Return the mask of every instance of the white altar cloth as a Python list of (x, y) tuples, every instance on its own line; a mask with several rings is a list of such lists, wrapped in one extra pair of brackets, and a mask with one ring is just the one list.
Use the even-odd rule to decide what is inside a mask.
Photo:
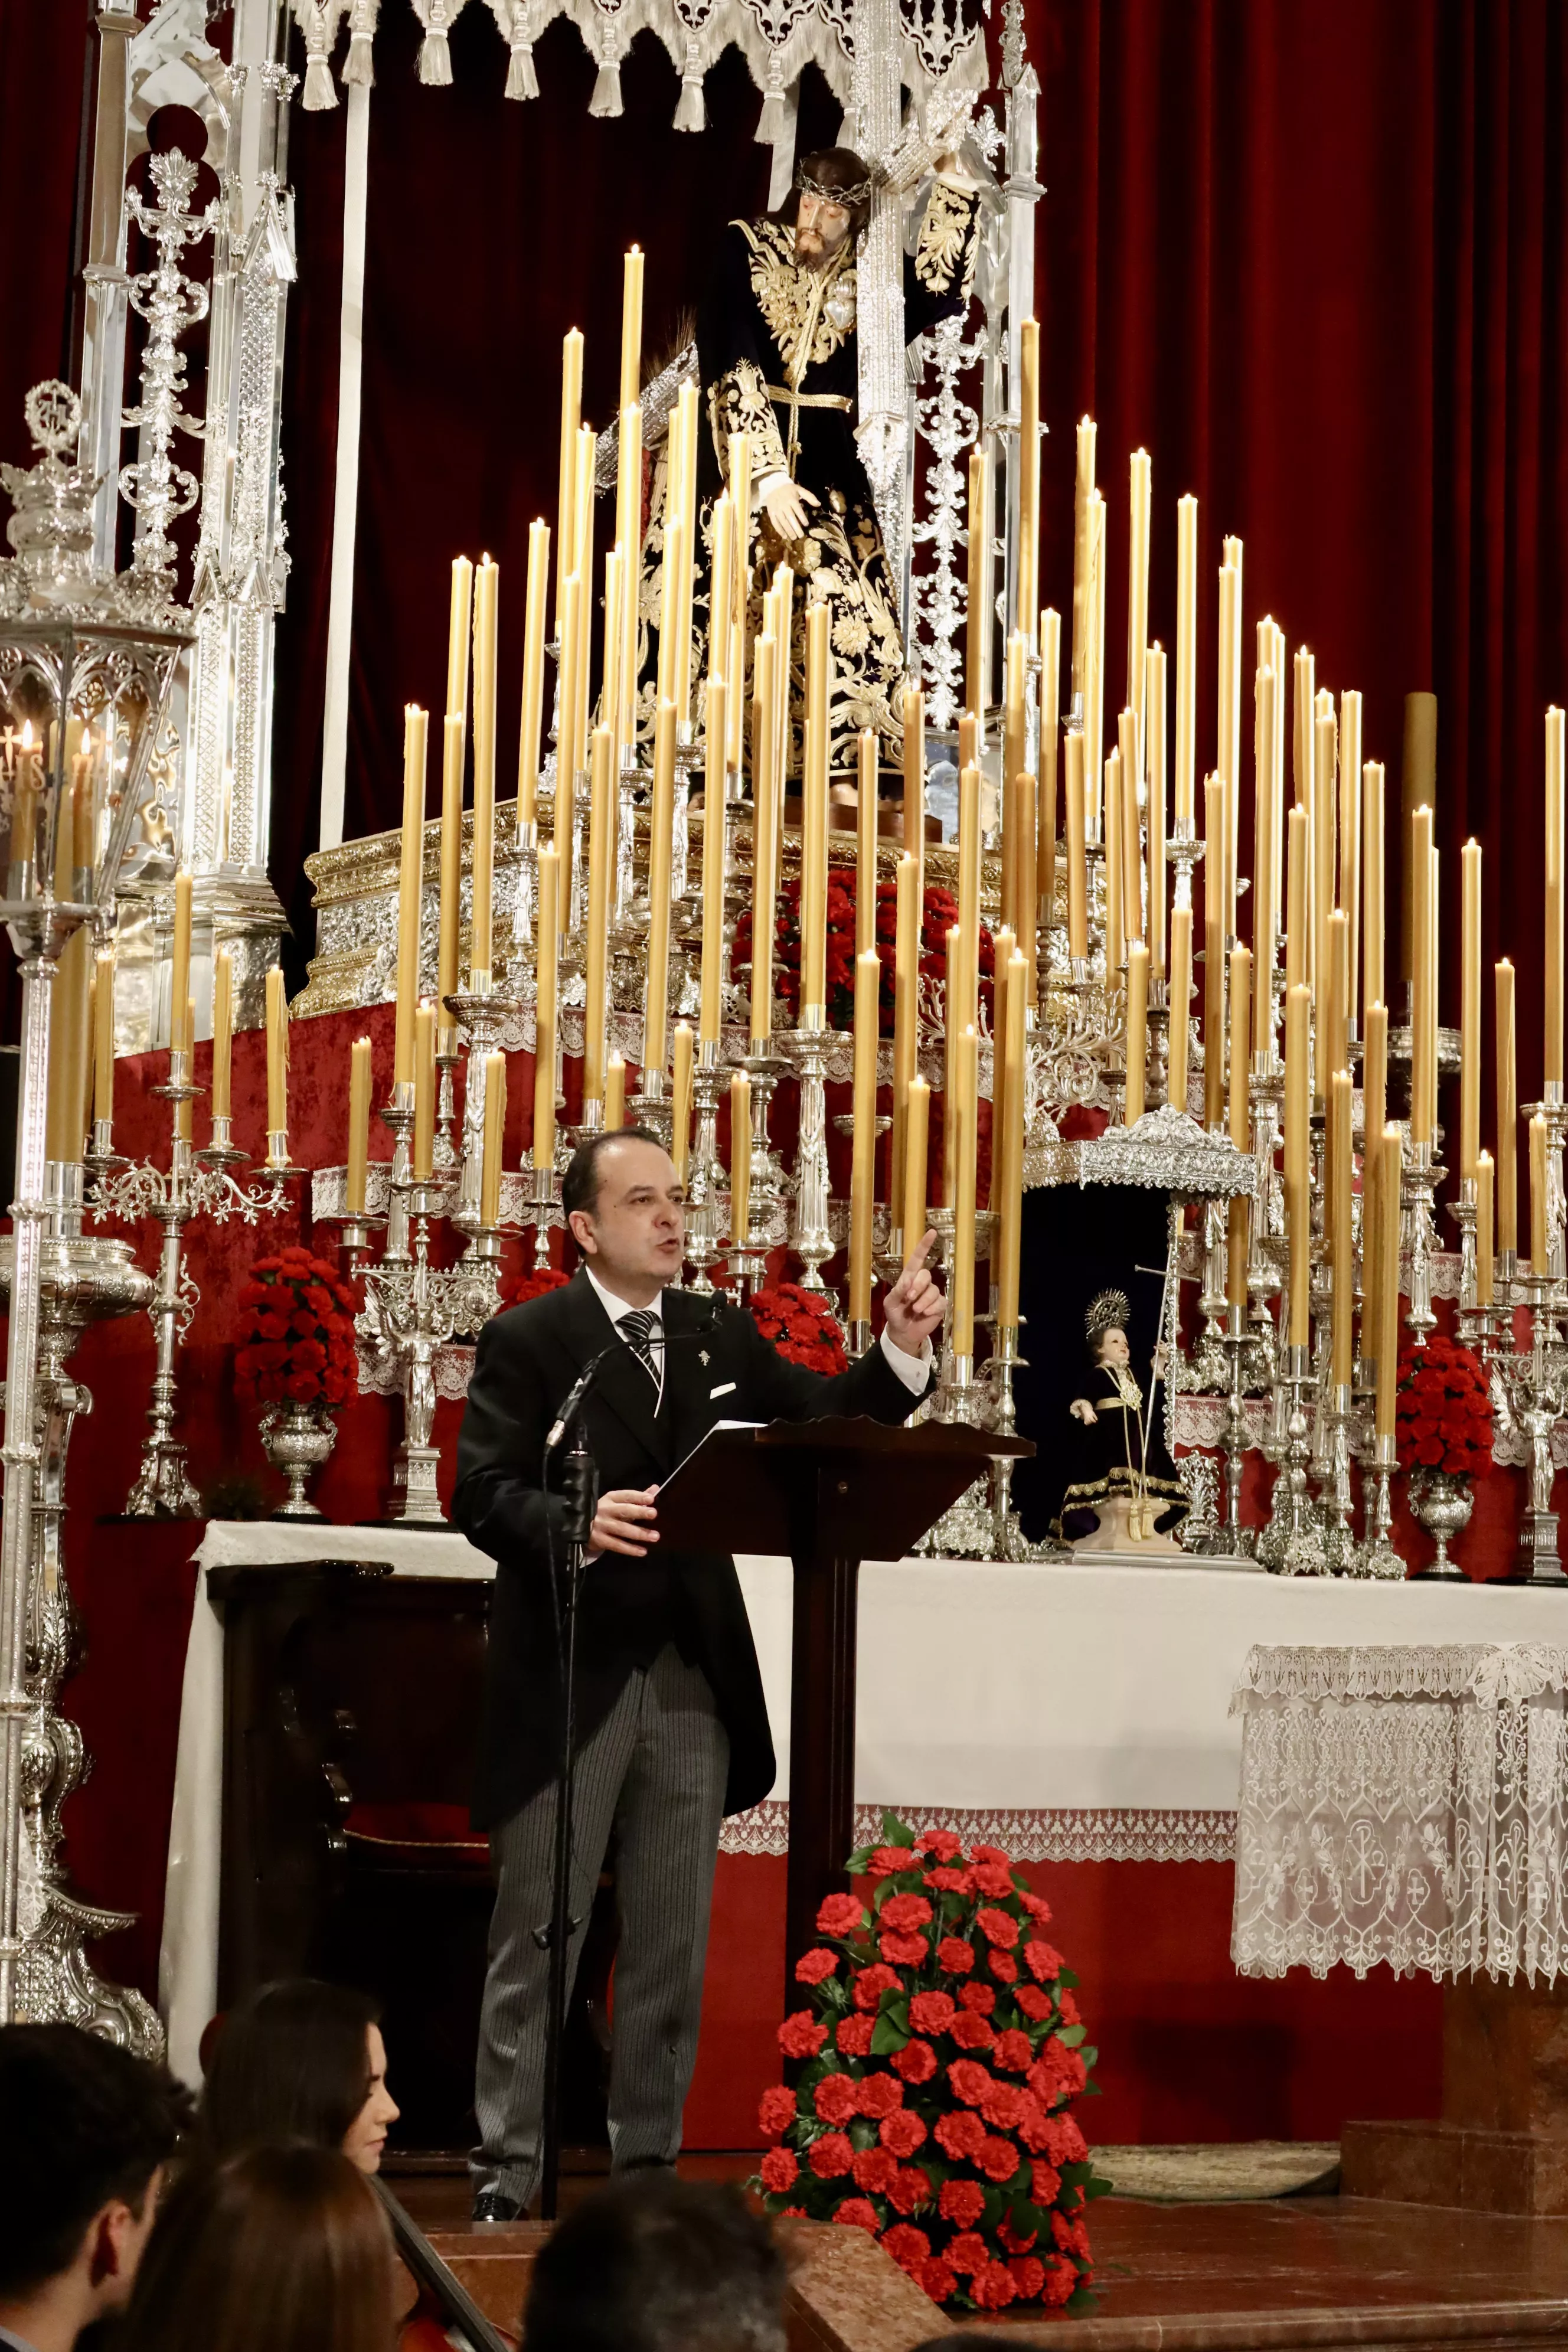
[(1342, 1961), (1360, 1978), (1378, 1963), (1441, 1979), (1480, 1969), (1500, 1979), (1568, 1976), (1568, 1649), (1544, 1641), (1375, 1647), (1258, 1647), (1248, 1658), (1234, 1702), (1244, 1726), (1232, 1955), (1241, 1973), (1272, 1978), (1302, 1965), (1318, 1978)]
[[(868, 1827), (886, 1805), (1005, 1844), (1024, 1860), (1229, 1860), (1240, 1778), (1241, 1722), (1230, 1714), (1231, 1695), (1255, 1644), (1568, 1641), (1568, 1601), (1550, 1591), (1467, 1585), (1359, 1582), (1210, 1572), (1199, 1566), (1112, 1570), (1074, 1562), (1023, 1564), (911, 1559), (863, 1565), (860, 1580), (857, 1801)], [(199, 2036), (216, 2005), (222, 1768), (222, 1635), (200, 1586), (185, 1669), (160, 1975), (161, 2000), (176, 2069), (194, 2080)], [(453, 1534), (262, 1522), (211, 1524), (196, 1557), (205, 1566), (331, 1558), (388, 1560), (398, 1573), (490, 1575), (492, 1564)], [(781, 1771), (771, 1801), (726, 1824), (726, 1851), (783, 1853), (787, 1843), (791, 1570), (785, 1560), (742, 1558), (737, 1564), (754, 1633)]]

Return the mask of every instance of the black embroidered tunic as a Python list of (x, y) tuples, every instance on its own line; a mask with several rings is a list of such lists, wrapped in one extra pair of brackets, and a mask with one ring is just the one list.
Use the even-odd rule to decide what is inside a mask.
[(1171, 1533), (1187, 1513), (1188, 1496), (1178, 1478), (1156, 1423), (1148, 1429), (1147, 1468), (1144, 1472), (1144, 1400), (1135, 1379), (1127, 1371), (1104, 1363), (1096, 1369), (1088, 1386), (1096, 1418), (1090, 1424), (1073, 1415), (1068, 1448), (1071, 1474), (1052, 1533), (1071, 1536), (1085, 1533), (1091, 1516), (1109, 1499), (1117, 1496), (1134, 1503), (1145, 1496), (1153, 1505), (1161, 1532)]

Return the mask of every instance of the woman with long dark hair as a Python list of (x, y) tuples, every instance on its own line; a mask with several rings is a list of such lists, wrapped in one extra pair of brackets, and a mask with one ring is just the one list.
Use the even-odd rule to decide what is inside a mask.
[(295, 2140), (340, 2150), (363, 2174), (378, 2171), (388, 2127), (400, 2113), (386, 2088), (386, 2057), (376, 2003), (355, 1989), (310, 1979), (292, 1979), (262, 1987), (223, 2019), (206, 2072), (198, 2121), (207, 2151), (216, 2159), (263, 2143)]

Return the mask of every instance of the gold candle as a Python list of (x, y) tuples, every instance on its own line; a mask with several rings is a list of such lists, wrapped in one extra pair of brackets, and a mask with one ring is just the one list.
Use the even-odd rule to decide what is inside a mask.
[[(85, 1113), (85, 1034), (90, 1017), (89, 1013), (76, 1024), (75, 1033), (81, 1041), (79, 1064), (75, 1076), (75, 1083), (68, 1097), (74, 1107), (71, 1115), (79, 1133), (78, 1152), (81, 1127)], [(187, 1098), (175, 1104), (175, 1133), (188, 1143), (193, 1136), (193, 1099)], [(194, 1058), (195, 1025), (195, 999), (187, 997), (184, 1035), (192, 1041), (191, 1051)], [(57, 1003), (57, 1018), (62, 1008)], [(90, 975), (87, 984), (90, 991)], [(85, 956), (82, 968), (86, 970)]]
[(917, 898), (923, 892), (925, 775), (923, 692), (917, 684), (905, 688), (902, 707), (903, 741), (903, 837), (905, 853), (914, 857), (918, 877)]
[(1069, 957), (1077, 962), (1086, 961), (1089, 953), (1086, 852), (1086, 814), (1084, 761), (1085, 748), (1082, 731), (1070, 729), (1064, 739), (1068, 948)]
[(1493, 1306), (1495, 1290), (1494, 1194), (1494, 1166), (1491, 1155), (1482, 1150), (1477, 1156), (1477, 1305), (1483, 1308)]
[(605, 1131), (617, 1131), (625, 1127), (626, 1070), (624, 1057), (617, 1050), (609, 1054), (606, 1068), (604, 1124)]
[(1039, 328), (1037, 320), (1031, 318), (1020, 321), (1019, 342), (1020, 420), (1019, 425), (1019, 530), (1016, 620), (1033, 647), (1038, 599), (1039, 484), (1040, 473), (1039, 393)]
[(1326, 1101), (1326, 1151), (1328, 1162), (1328, 1193), (1326, 1207), (1332, 1277), (1331, 1377), (1335, 1388), (1348, 1389), (1352, 1376), (1355, 1267), (1352, 1212), (1352, 1081), (1348, 1069), (1336, 1069), (1330, 1079)]
[(726, 688), (722, 679), (710, 676), (708, 682), (705, 789), (703, 815), (702, 917), (700, 1020), (700, 1043), (717, 1047), (721, 1037), (726, 864), (725, 746)]
[(977, 1157), (977, 1035), (973, 1025), (968, 1025), (958, 1039), (954, 1063), (957, 1100), (955, 1129), (957, 1165), (954, 1198), (955, 1220), (952, 1245), (951, 1335), (953, 1355), (973, 1360), (974, 1325), (975, 1212)]
[[(100, 950), (96, 959), (96, 984), (93, 996), (94, 1035), (93, 1118), (107, 1125), (112, 1123), (114, 1086), (114, 991), (116, 959), (113, 948)], [(213, 1107), (217, 1109), (217, 1066), (215, 1045)], [(221, 950), (219, 958), (220, 974), (223, 965), (233, 966), (228, 950)]]
[[(46, 1158), (50, 1161), (79, 1162), (82, 1160), (87, 1109), (92, 1030), (91, 982), (93, 970), (90, 929), (85, 923), (73, 931), (58, 958), (50, 1021), (46, 1118)], [(62, 807), (58, 821), (62, 831), (71, 823), (69, 805)], [(180, 1104), (176, 1110), (188, 1114), (189, 1104)], [(189, 1133), (188, 1125), (178, 1131)]]
[(626, 568), (619, 544), (606, 553), (604, 565), (603, 637), (600, 693), (596, 723), (610, 728), (617, 752), (613, 766), (619, 772), (619, 748), (622, 741), (621, 708), (622, 664), (616, 659), (615, 649), (624, 639), (624, 589)]
[(494, 1049), (484, 1055), (483, 1082), (484, 1086), (480, 1182), (480, 1225), (491, 1231), (500, 1223), (500, 1198), (507, 1082), (505, 1054)]
[[(1005, 652), (1004, 718), (999, 799), (1002, 814), (1001, 913), (1004, 925), (1018, 933), (1022, 929), (1019, 913), (1019, 842), (1016, 827), (1016, 783), (1026, 764), (1026, 723), (1025, 692), (1026, 645), (1022, 631), (1015, 630), (1008, 637)], [(1030, 884), (1032, 888), (1034, 848), (1032, 839), (1029, 845)]]
[(676, 740), (676, 715), (673, 702), (666, 698), (658, 704), (655, 730), (654, 773), (648, 856), (649, 922), (645, 981), (643, 1066), (646, 1071), (663, 1072), (668, 1056), (668, 961), (671, 908)]
[(917, 1046), (917, 998), (920, 945), (920, 914), (916, 896), (916, 862), (907, 851), (900, 858), (896, 871), (896, 910), (894, 985), (893, 1099), (889, 1196), (890, 1219), (896, 1223), (901, 1202), (909, 1087), (914, 1074)]
[(415, 1021), (415, 1115), (412, 1143), (411, 1174), (416, 1181), (427, 1181), (432, 1174), (436, 1092), (436, 1012), (428, 1001), (423, 1001), (416, 1006)]
[(1146, 794), (1147, 855), (1146, 858), (1147, 931), (1152, 977), (1165, 976), (1167, 927), (1166, 904), (1166, 656), (1157, 642), (1146, 654), (1143, 713)]
[(1308, 1345), (1310, 1258), (1310, 991), (1303, 984), (1288, 991), (1286, 1015), (1284, 1186), (1289, 1253), (1288, 1345), (1303, 1349)]
[(750, 1030), (753, 1045), (760, 1046), (771, 1037), (773, 1024), (773, 972), (776, 899), (777, 808), (778, 793), (773, 719), (776, 648), (773, 633), (764, 626), (755, 647), (758, 715), (753, 761), (752, 921), (750, 998)]
[(446, 999), (458, 990), (461, 872), (462, 866), (462, 811), (465, 722), (460, 712), (452, 711), (444, 719), (441, 820), (440, 824), (437, 969), (437, 1022), (440, 1048), (448, 1051), (455, 1028), (452, 1017), (446, 1010)]
[(962, 1013), (958, 1026), (976, 1023), (983, 842), (980, 821), (980, 779), (978, 767), (967, 766), (961, 770), (959, 783), (959, 866), (958, 908), (961, 956)]
[(1314, 753), (1312, 812), (1313, 832), (1313, 968), (1320, 1005), (1327, 992), (1328, 922), (1335, 905), (1336, 869), (1337, 732), (1331, 697), (1325, 691), (1318, 697), (1314, 720)]
[(468, 704), (469, 639), (472, 624), (473, 582), (474, 566), (467, 556), (459, 555), (452, 563), (449, 610), (447, 677), (445, 710), (466, 719)]
[(1544, 966), (1543, 1076), (1547, 1086), (1561, 1088), (1563, 1078), (1563, 1003), (1564, 909), (1563, 896), (1564, 795), (1564, 712), (1555, 705), (1548, 709), (1545, 719)]
[(1299, 806), (1291, 808), (1287, 822), (1289, 850), (1287, 864), (1287, 934), (1286, 975), (1288, 988), (1306, 984), (1309, 965), (1308, 946), (1309, 861), (1310, 852), (1308, 811)]
[(640, 247), (634, 243), (624, 256), (622, 331), (620, 352), (620, 406), (637, 404), (639, 399), (642, 342), (644, 257)]
[(697, 452), (697, 387), (689, 382), (682, 385), (679, 402), (683, 415), (680, 449), (682, 474), (680, 513), (683, 521), (677, 580), (677, 625), (674, 655), (675, 676), (674, 695), (681, 724), (690, 723), (693, 585), (697, 534), (696, 468)]
[(962, 1032), (963, 1004), (962, 933), (960, 926), (951, 926), (946, 932), (943, 1018), (943, 1072), (942, 1203), (951, 1209), (956, 1202), (958, 1142), (958, 1090), (955, 1072), (958, 1041)]
[(993, 1189), (998, 1210), (994, 1276), (997, 1291), (996, 1318), (998, 1328), (1018, 1329), (1021, 1247), (1022, 1170), (1025, 1131), (1026, 979), (1026, 958), (1016, 951), (1011, 960), (1007, 980), (1003, 1057), (1005, 1068), (1005, 1120), (999, 1149), (994, 1141), (994, 1164), (1000, 1168), (999, 1194), (994, 1179)]
[[(233, 951), (222, 949), (216, 957), (213, 1000), (213, 1062), (210, 1103), (213, 1119), (231, 1118), (233, 1012)], [(106, 991), (109, 1009), (107, 1042), (110, 1057), (110, 1082), (112, 1086), (112, 1008), (113, 955), (99, 957), (100, 1045), (102, 1041), (103, 1002)], [(110, 1114), (104, 1108), (97, 1116), (106, 1118)]]
[(848, 1316), (851, 1322), (869, 1322), (872, 1285), (872, 1226), (874, 1197), (880, 961), (873, 946), (857, 956), (854, 999), (853, 1092), (854, 1129), (852, 1157), (848, 1265)]
[(1147, 940), (1142, 895), (1143, 878), (1136, 765), (1138, 725), (1136, 713), (1123, 712), (1119, 728), (1124, 739), (1119, 746), (1122, 798), (1121, 845), (1123, 869), (1123, 920), (1126, 938)]
[(1060, 614), (1049, 606), (1040, 615), (1041, 669), (1039, 686), (1040, 714), (1038, 745), (1038, 777), (1037, 884), (1040, 920), (1049, 926), (1054, 920), (1057, 866), (1060, 667)]
[(687, 1181), (689, 1161), (695, 1037), (689, 1023), (677, 1022), (673, 1034), (672, 1108), (672, 1158), (678, 1177), (683, 1185)]
[(608, 933), (613, 870), (611, 848), (614, 790), (614, 746), (609, 730), (602, 726), (595, 730), (592, 753), (587, 922), (584, 969), (583, 1103), (604, 1100), (607, 1022)]
[(1205, 971), (1204, 991), (1203, 1038), (1205, 1059), (1205, 1125), (1212, 1131), (1223, 1123), (1225, 1097), (1225, 991), (1224, 869), (1225, 805), (1222, 779), (1212, 775), (1205, 779)]
[(1275, 969), (1279, 915), (1276, 834), (1282, 814), (1275, 749), (1276, 677), (1271, 667), (1259, 667), (1255, 679), (1255, 845), (1253, 887), (1254, 997), (1251, 1026), (1257, 1053), (1270, 1054), (1273, 1041), (1272, 982)]
[(1190, 839), (1194, 825), (1198, 500), (1189, 493), (1178, 501), (1176, 683), (1174, 782), (1174, 812), (1177, 834)]
[(538, 857), (538, 913), (536, 962), (536, 1033), (532, 1130), (532, 1165), (537, 1171), (553, 1167), (555, 1133), (557, 1000), (560, 895), (563, 861), (556, 847), (541, 847)]
[(824, 601), (809, 604), (806, 614), (805, 751), (801, 857), (801, 1026), (823, 1027), (826, 1018), (826, 918), (829, 735), (831, 681), (828, 606)]
[[(1216, 751), (1216, 771), (1223, 776), (1233, 802), (1239, 794), (1239, 663), (1241, 605), (1239, 572), (1227, 562), (1221, 568), (1218, 578)], [(1227, 863), (1235, 852), (1227, 843)]]
[[(1437, 709), (1436, 695), (1424, 692), (1407, 694), (1405, 699), (1400, 803), (1404, 841), (1408, 851), (1411, 819), (1415, 810), (1423, 805), (1435, 810)], [(1414, 979), (1412, 961), (1415, 919), (1412, 893), (1412, 873), (1407, 857), (1405, 872), (1402, 908), (1401, 950), (1403, 976)]]
[(1189, 1013), (1192, 982), (1192, 908), (1179, 905), (1171, 911), (1171, 961), (1169, 1037), (1168, 1100), (1176, 1109), (1186, 1110), (1188, 1086)]
[(1139, 770), (1141, 775), (1144, 727), (1145, 657), (1148, 640), (1148, 598), (1152, 487), (1152, 462), (1145, 449), (1133, 451), (1130, 460), (1130, 524), (1128, 614), (1127, 705), (1136, 713)]
[(1096, 425), (1086, 415), (1077, 426), (1074, 522), (1073, 625), (1071, 661), (1071, 690), (1074, 697), (1087, 696), (1089, 634), (1092, 617), (1091, 591), (1093, 526), (1091, 506), (1095, 485)]
[(1385, 1003), (1384, 843), (1384, 770), (1380, 762), (1365, 762), (1363, 772), (1363, 1005)]
[(1124, 1124), (1131, 1129), (1143, 1114), (1148, 1042), (1148, 996), (1150, 957), (1146, 944), (1135, 940), (1128, 950), (1125, 1087), (1124, 1092)]
[[(660, 698), (677, 698), (677, 667), (676, 650), (679, 618), (679, 595), (685, 523), (678, 512), (669, 514), (666, 523), (664, 553), (660, 580), (660, 625), (658, 666), (658, 691)], [(671, 454), (668, 496), (673, 497), (676, 459)], [(672, 418), (672, 428), (679, 421)]]
[(287, 1136), (288, 1116), (289, 1016), (282, 970), (275, 965), (268, 971), (266, 989), (268, 1090), (268, 1126), (269, 1136)]
[(561, 609), (563, 646), (558, 698), (559, 718), (552, 843), (562, 860), (560, 924), (563, 930), (570, 921), (573, 877), (573, 824), (574, 784), (574, 717), (577, 697), (577, 675), (581, 654), (580, 606), (582, 595), (582, 578), (574, 572), (564, 583)]
[(992, 617), (989, 609), (988, 516), (989, 505), (988, 464), (984, 449), (977, 446), (971, 451), (968, 478), (967, 614), (964, 688), (965, 707), (973, 715), (982, 744), (984, 737), (985, 712), (989, 693), (989, 656)]
[(597, 435), (586, 425), (579, 433), (578, 455), (576, 543), (579, 558), (580, 592), (577, 607), (578, 643), (574, 667), (574, 696), (570, 739), (573, 768), (575, 773), (586, 773), (589, 764), (588, 751), (593, 596), (595, 488)]
[(1375, 1154), (1386, 1118), (1388, 1015), (1387, 1007), (1376, 1003), (1366, 1008), (1363, 1068), (1363, 1124), (1368, 1150)]
[(1398, 1379), (1398, 1306), (1400, 1291), (1400, 1171), (1401, 1131), (1397, 1122), (1386, 1123), (1379, 1160), (1379, 1239), (1378, 1247), (1379, 1298), (1376, 1387), (1374, 1410), (1376, 1436), (1388, 1440), (1394, 1436)]
[(523, 673), (520, 719), (519, 758), (516, 823), (520, 831), (526, 824), (536, 823), (542, 719), (545, 611), (548, 593), (550, 534), (548, 523), (537, 519), (531, 524), (526, 593)]
[(1433, 854), (1433, 812), (1424, 806), (1412, 813), (1410, 855), (1413, 875), (1411, 901), (1415, 928), (1413, 942), (1412, 1086), (1410, 1131), (1412, 1145), (1430, 1145), (1434, 1140), (1432, 1123), (1435, 1085), (1436, 943), (1432, 926), (1433, 905), (1430, 880)]
[(1320, 1055), (1317, 1087), (1320, 1098), (1325, 1099), (1329, 1074), (1348, 1066), (1347, 991), (1348, 987), (1348, 919), (1342, 910), (1331, 911), (1326, 929), (1324, 996), (1319, 1026)]
[[(1251, 952), (1243, 946), (1231, 951), (1230, 967), (1231, 1034), (1229, 1072), (1229, 1130), (1232, 1142), (1244, 1152), (1250, 1149), (1248, 1031), (1251, 992)], [(1230, 1200), (1227, 1212), (1227, 1304), (1245, 1309), (1247, 1302), (1248, 1202), (1243, 1194)]]
[(1538, 1279), (1546, 1277), (1549, 1266), (1548, 1218), (1549, 1192), (1548, 1149), (1549, 1139), (1547, 1121), (1539, 1112), (1531, 1118), (1529, 1129), (1529, 1150), (1531, 1178), (1531, 1270)]
[[(557, 515), (556, 622), (558, 664), (564, 658), (566, 648), (575, 638), (575, 624), (569, 625), (565, 614), (566, 582), (578, 566), (575, 542), (577, 446), (581, 418), (581, 394), (584, 341), (581, 331), (571, 329), (563, 342), (562, 398)], [(562, 701), (562, 722), (564, 729), (566, 705)]]
[(903, 1167), (902, 1211), (903, 1262), (907, 1265), (923, 1239), (927, 1229), (928, 1163), (930, 1105), (930, 1083), (918, 1075), (910, 1081), (906, 1112)]
[(1105, 762), (1104, 793), (1104, 837), (1105, 947), (1107, 982), (1112, 986), (1125, 961), (1126, 930), (1123, 905), (1125, 866), (1121, 843), (1123, 803), (1120, 751), (1110, 752)]
[[(193, 908), (193, 878), (188, 868), (181, 866), (175, 874), (171, 988), (171, 1051), (193, 1052), (195, 1041), (185, 1019), (189, 994)], [(71, 858), (70, 842), (74, 830), (74, 813), (68, 801), (62, 800), (58, 821), (58, 846), (68, 867)], [(57, 898), (67, 894), (57, 885)]]
[(857, 820), (857, 860), (856, 945), (858, 957), (875, 946), (877, 915), (878, 783), (878, 740), (874, 730), (866, 728), (859, 732)]
[(372, 1087), (372, 1045), (369, 1037), (361, 1037), (352, 1044), (346, 1160), (345, 1209), (348, 1216), (363, 1216), (366, 1209), (368, 1153)]
[(747, 668), (747, 624), (751, 588), (752, 436), (741, 432), (729, 436), (729, 485), (733, 512), (733, 593), (728, 637), (729, 654), (722, 671), (734, 688), (731, 698), (729, 765), (738, 774), (743, 766), (744, 704), (743, 684)]
[(1349, 966), (1346, 1003), (1352, 1021), (1360, 997), (1361, 939), (1362, 749), (1362, 695), (1349, 688), (1342, 693), (1339, 745), (1340, 771), (1339, 863), (1338, 902), (1349, 919)]
[(731, 1074), (730, 1096), (730, 1234), (732, 1249), (744, 1247), (749, 1230), (749, 1197), (751, 1169), (751, 1085), (748, 1074), (738, 1069)]
[(1481, 908), (1481, 848), (1473, 839), (1461, 851), (1462, 904), (1461, 936), (1461, 1045), (1460, 1179), (1475, 1178), (1479, 1150), (1479, 1116), (1481, 1062), (1481, 963), (1480, 942)]
[(1001, 1150), (1005, 1124), (1007, 1075), (1005, 1053), (1011, 961), (1018, 947), (1015, 933), (1004, 925), (994, 933), (994, 969), (991, 1026), (993, 1051), (991, 1105), (991, 1160), (989, 1207), (994, 1208), (999, 1201), (1002, 1177)]
[(1083, 720), (1086, 738), (1085, 773), (1089, 837), (1098, 842), (1101, 836), (1100, 793), (1103, 772), (1103, 694), (1104, 665), (1106, 510), (1103, 499), (1097, 490), (1090, 499), (1091, 549), (1090, 606), (1088, 682)]
[(1496, 1191), (1498, 1248), (1504, 1253), (1517, 1252), (1517, 1097), (1514, 969), (1510, 960), (1502, 959), (1494, 965), (1497, 1120)]
[(475, 584), (474, 680), (474, 791), (471, 847), (470, 985), (479, 992), (488, 992), (491, 962), (499, 595), (499, 566), (486, 555), (478, 569)]

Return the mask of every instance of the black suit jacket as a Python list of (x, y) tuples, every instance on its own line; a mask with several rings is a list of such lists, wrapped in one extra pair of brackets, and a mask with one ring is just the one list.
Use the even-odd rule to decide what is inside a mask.
[[(591, 1357), (611, 1347), (584, 1407), (584, 1433), (602, 1491), (660, 1484), (720, 1420), (793, 1420), (862, 1414), (889, 1424), (904, 1421), (919, 1401), (888, 1364), (879, 1345), (838, 1377), (825, 1377), (782, 1359), (746, 1311), (721, 1299), (667, 1289), (659, 1304), (668, 1344), (662, 1399), (629, 1349), (615, 1346), (615, 1328), (583, 1271), (567, 1285), (493, 1318), (481, 1330), (458, 1448), (453, 1522), (499, 1565), (491, 1615), (474, 1822), (486, 1828), (507, 1819), (556, 1775), (560, 1742), (561, 1678), (546, 1530), (559, 1568), (564, 1562), (563, 1501), (540, 1486), (542, 1444), (556, 1411)], [(637, 1659), (625, 1628), (658, 1621), (661, 1609), (683, 1654), (704, 1670), (731, 1740), (725, 1811), (743, 1811), (768, 1794), (776, 1769), (756, 1655), (734, 1565), (716, 1528), (713, 1550), (699, 1554), (651, 1547), (646, 1563), (605, 1554), (585, 1570), (577, 1640), (576, 1734), (582, 1740), (604, 1719)], [(552, 1459), (552, 1485), (564, 1449)]]

